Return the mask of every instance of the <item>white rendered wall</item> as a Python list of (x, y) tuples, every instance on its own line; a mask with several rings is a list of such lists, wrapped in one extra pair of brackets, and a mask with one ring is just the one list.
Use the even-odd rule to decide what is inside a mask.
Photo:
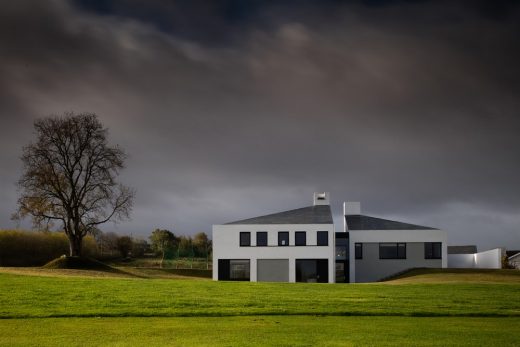
[(344, 216), (349, 215), (360, 215), (361, 213), (361, 206), (360, 202), (344, 202), (343, 207), (343, 214)]
[(451, 268), (475, 268), (475, 261), (476, 255), (474, 254), (449, 254), (448, 257), (448, 267)]
[(436, 242), (442, 242), (442, 268), (446, 268), (448, 265), (447, 242), (447, 231), (431, 229), (427, 229), (425, 230), (349, 230), (349, 256), (350, 278), (351, 283), (356, 283), (355, 254), (355, 243), (372, 243), (395, 242), (413, 243)]
[[(234, 225), (214, 225), (212, 238), (213, 242), (213, 279), (218, 281), (218, 259), (250, 259), (250, 279), (253, 283), (257, 281), (257, 259), (289, 259), (289, 282), (296, 282), (295, 259), (328, 259), (328, 275), (329, 283), (333, 283), (335, 279), (334, 234), (334, 224), (283, 224), (261, 225)], [(256, 247), (256, 231), (264, 231), (268, 233), (268, 247), (264, 246)], [(239, 242), (240, 232), (251, 232), (251, 246), (247, 247), (240, 247)], [(307, 246), (294, 246), (295, 242), (295, 231), (306, 231), (306, 242)], [(317, 231), (328, 231), (328, 246), (316, 246), (317, 242)], [(278, 231), (289, 231), (289, 246), (278, 246)]]
[(472, 254), (449, 254), (449, 268), (465, 268), (498, 269), (502, 268), (502, 249), (500, 248), (490, 250), (486, 251)]
[(496, 248), (488, 251), (476, 253), (476, 268), (481, 268), (498, 269), (502, 268), (502, 248)]

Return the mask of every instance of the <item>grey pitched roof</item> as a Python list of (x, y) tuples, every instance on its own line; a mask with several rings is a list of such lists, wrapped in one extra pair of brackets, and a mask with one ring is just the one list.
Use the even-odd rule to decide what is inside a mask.
[(330, 205), (317, 205), (276, 213), (257, 217), (226, 223), (227, 225), (238, 224), (332, 224), (333, 222)]
[(475, 245), (462, 245), (460, 246), (448, 246), (448, 254), (472, 254), (477, 253), (477, 246)]
[(437, 230), (434, 228), (428, 227), (394, 221), (362, 215), (345, 215), (348, 230)]

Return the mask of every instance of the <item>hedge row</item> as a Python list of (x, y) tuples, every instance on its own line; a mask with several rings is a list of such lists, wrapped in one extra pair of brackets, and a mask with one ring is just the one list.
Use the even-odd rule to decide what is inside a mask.
[[(17, 230), (0, 230), (0, 266), (40, 266), (64, 254), (69, 254), (69, 243), (65, 234), (56, 232), (36, 232)], [(86, 256), (95, 257), (97, 252), (95, 240), (91, 237), (86, 237), (83, 241), (83, 254)]]

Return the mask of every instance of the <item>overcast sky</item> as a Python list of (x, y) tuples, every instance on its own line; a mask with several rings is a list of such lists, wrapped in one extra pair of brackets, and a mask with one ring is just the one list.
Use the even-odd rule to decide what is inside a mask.
[(450, 244), (477, 244), (480, 249), (501, 246), (520, 249), (520, 7), (513, 2), (471, 1), (191, 1), (109, 0), (105, 1), (0, 1), (0, 229), (18, 226), (9, 217), (16, 209), (16, 182), (21, 173), (20, 149), (34, 139), (33, 120), (66, 111), (95, 112), (109, 131), (109, 142), (120, 145), (131, 155), (120, 180), (137, 191), (132, 220), (118, 225), (105, 224), (103, 230), (146, 237), (155, 228), (166, 228), (178, 234), (211, 233), (211, 225), (311, 205), (313, 191), (331, 191), (337, 228), (342, 228), (341, 207), (342, 201), (361, 201), (363, 214), (447, 229)]

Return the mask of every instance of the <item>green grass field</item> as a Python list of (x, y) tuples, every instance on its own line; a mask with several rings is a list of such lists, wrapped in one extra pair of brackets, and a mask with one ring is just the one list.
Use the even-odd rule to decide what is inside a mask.
[(80, 271), (75, 272), (27, 269), (7, 269), (0, 272), (0, 346), (109, 345), (119, 346), (150, 345), (277, 345), (328, 345), (332, 346), (355, 345), (420, 345), (515, 346), (520, 340), (520, 277), (518, 272), (508, 271), (461, 273), (458, 282), (453, 272), (414, 274), (385, 283), (348, 285), (312, 284), (214, 282), (202, 279), (147, 279), (131, 277), (94, 277)]

